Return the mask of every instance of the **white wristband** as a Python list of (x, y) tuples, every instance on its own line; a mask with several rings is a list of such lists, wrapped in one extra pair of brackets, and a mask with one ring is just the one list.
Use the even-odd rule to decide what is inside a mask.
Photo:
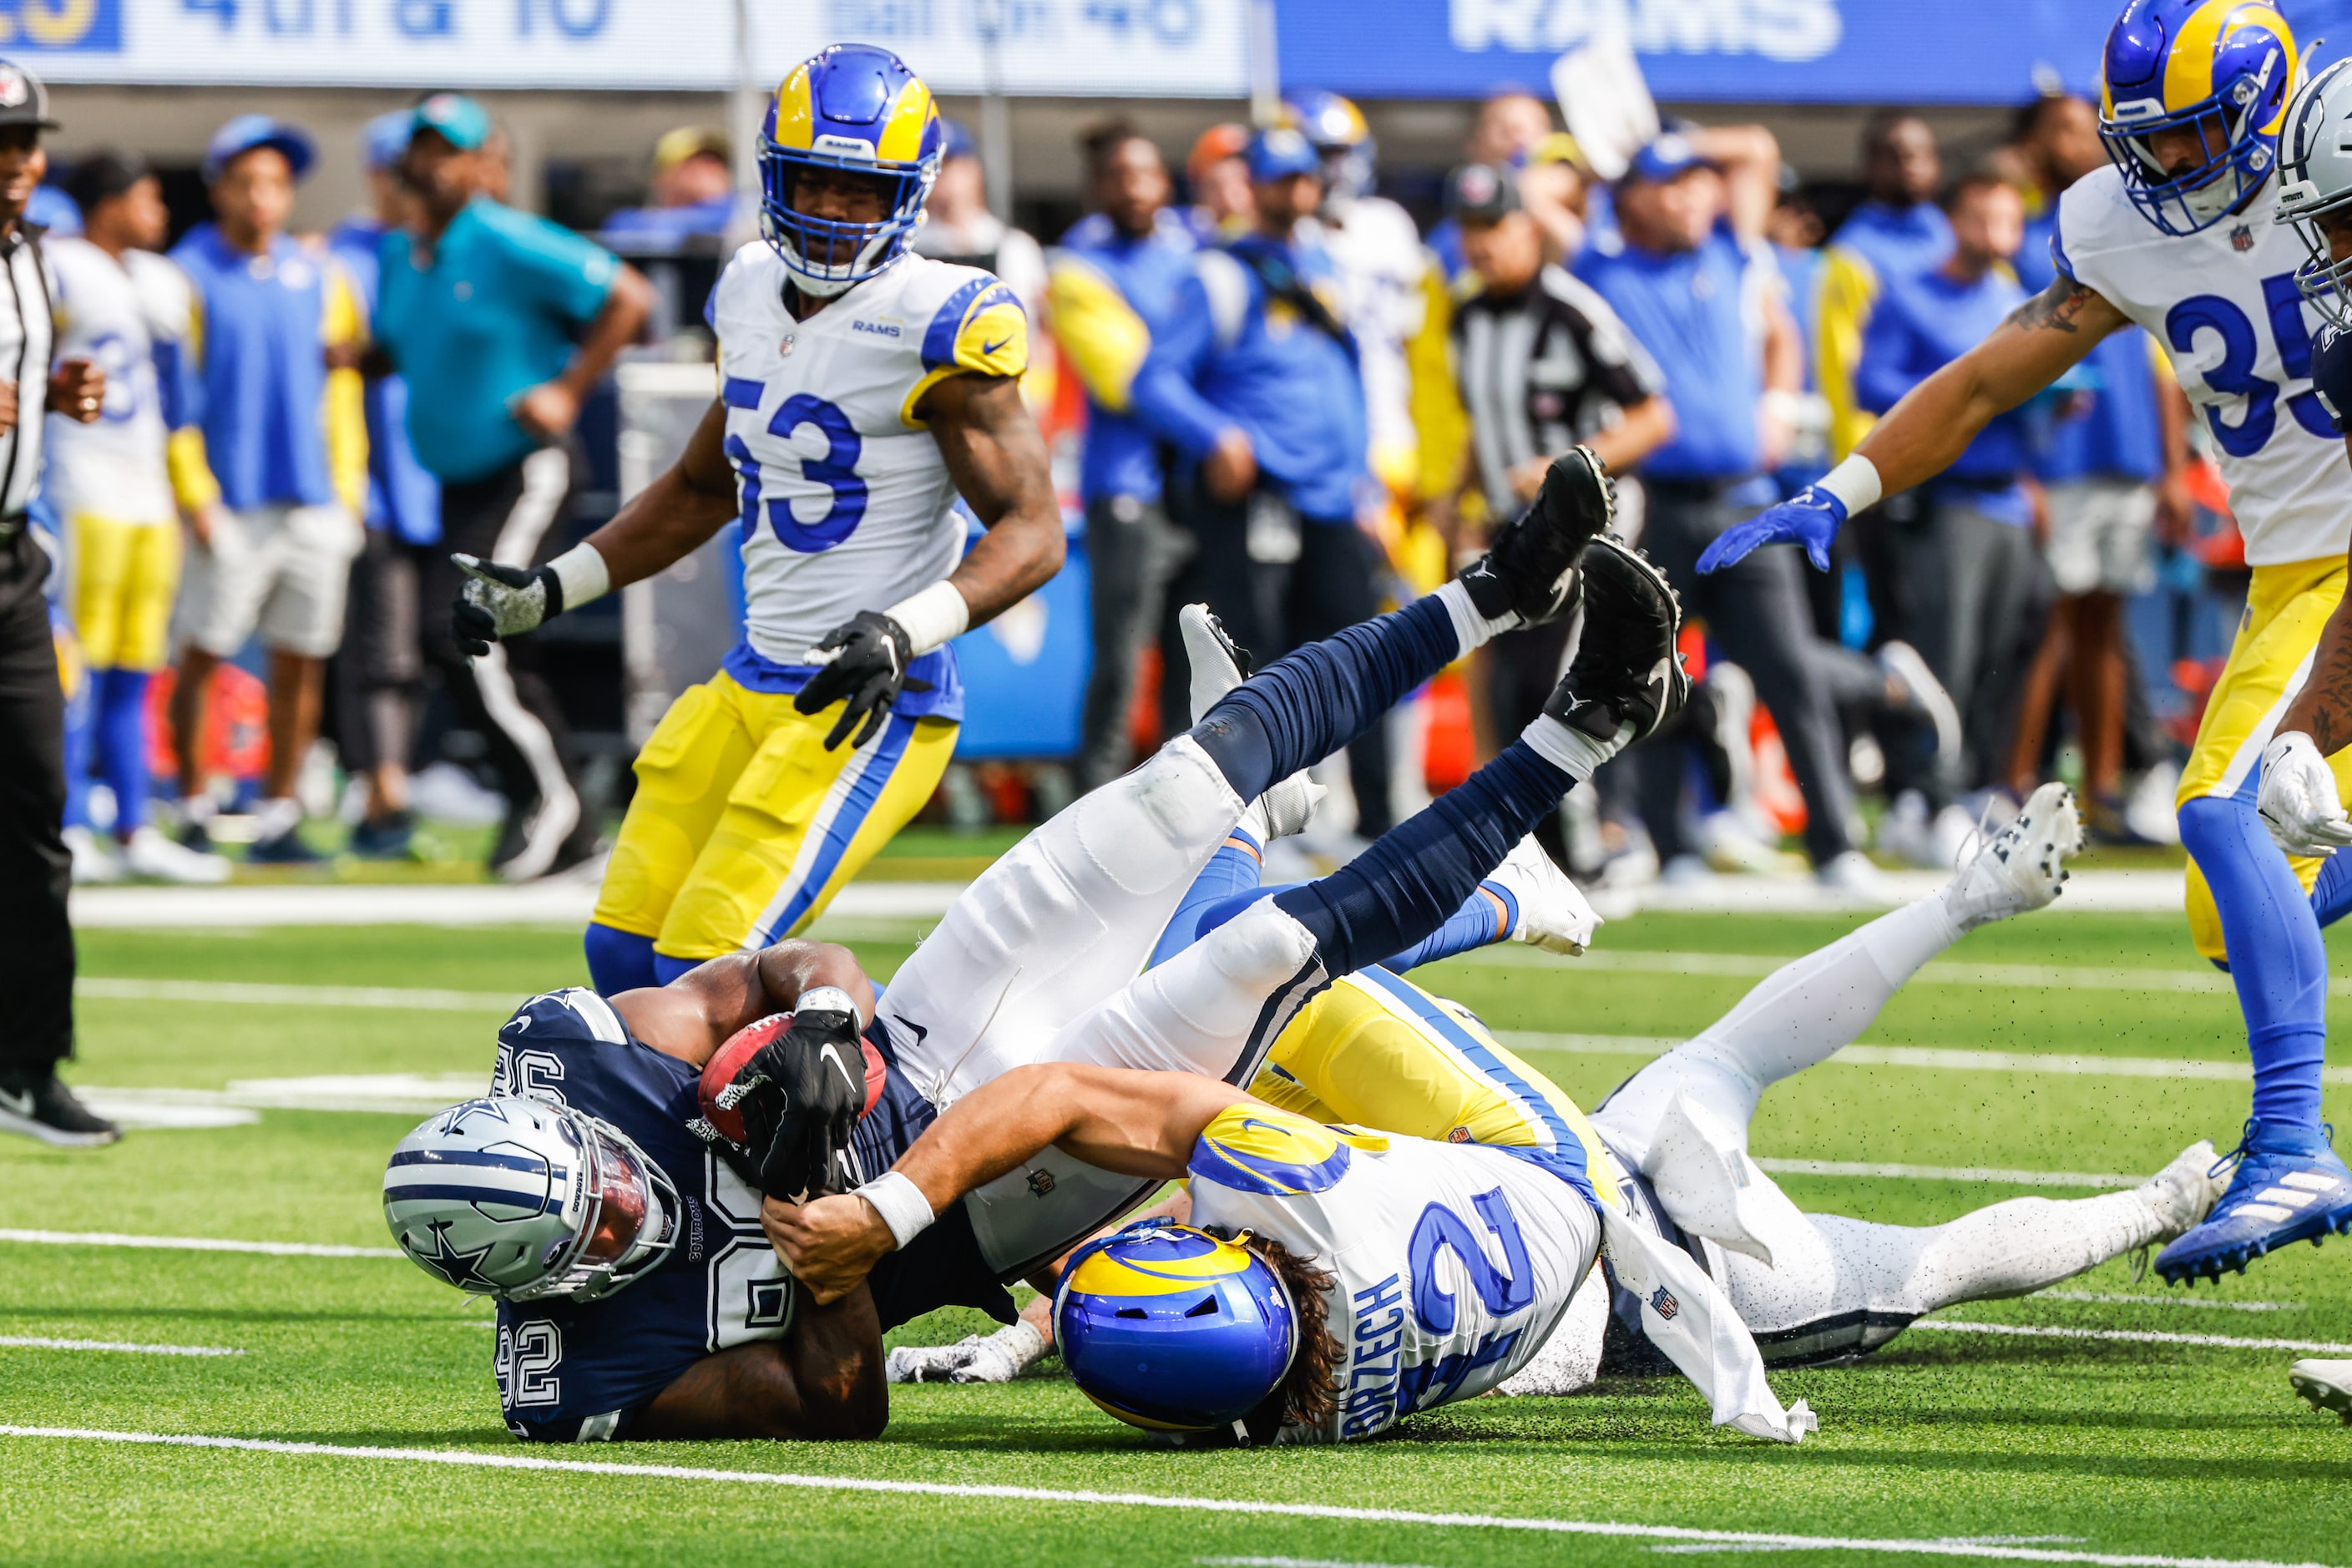
[(795, 1014), (804, 1011), (826, 1011), (845, 1013), (863, 1023), (863, 1016), (853, 998), (844, 990), (832, 986), (820, 986), (803, 992), (796, 999), (793, 1009)]
[(594, 546), (583, 542), (548, 563), (548, 569), (561, 585), (563, 608), (567, 613), (610, 592), (611, 583), (608, 564)]
[(928, 1200), (909, 1177), (892, 1170), (855, 1190), (856, 1195), (865, 1199), (877, 1211), (893, 1235), (896, 1247), (903, 1248), (932, 1223), (936, 1216)]
[(1874, 505), (1882, 499), (1882, 479), (1874, 465), (1865, 457), (1856, 453), (1848, 457), (1814, 483), (1814, 488), (1835, 496), (1846, 507), (1849, 518)]
[(961, 592), (950, 582), (941, 579), (889, 608), (884, 613), (899, 624), (908, 635), (911, 654), (918, 657), (938, 648), (961, 635), (970, 626), (970, 607)]

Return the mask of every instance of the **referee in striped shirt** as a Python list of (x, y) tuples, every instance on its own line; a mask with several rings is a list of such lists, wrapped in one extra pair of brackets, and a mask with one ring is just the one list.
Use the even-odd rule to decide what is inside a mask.
[(27, 517), (40, 474), (44, 415), (51, 411), (84, 424), (100, 417), (103, 375), (86, 359), (51, 366), (55, 287), (40, 248), (41, 227), (26, 222), (25, 209), (47, 168), (40, 132), (53, 128), (45, 87), (19, 67), (0, 59), (0, 1128), (65, 1147), (113, 1142), (119, 1131), (84, 1108), (57, 1078), (57, 1065), (72, 1052), (75, 952), (68, 909), (70, 859), (61, 834), (66, 792), (62, 689), (44, 585), (52, 569), (48, 552), (34, 536)]
[[(1513, 174), (1491, 165), (1475, 163), (1454, 170), (1446, 183), (1446, 210), (1458, 225), (1472, 293), (1456, 300), (1450, 334), (1452, 369), (1472, 436), (1461, 489), (1481, 492), (1489, 520), (1497, 525), (1517, 515), (1535, 497), (1551, 460), (1580, 442), (1591, 447), (1613, 474), (1623, 474), (1675, 433), (1675, 416), (1657, 367), (1600, 295), (1546, 257), (1544, 233), (1522, 207)], [(1559, 677), (1570, 625), (1511, 632), (1496, 640), (1488, 656), (1487, 701), (1496, 734), (1515, 734), (1538, 714)], [(1557, 814), (1549, 814), (1537, 833), (1556, 859), (1566, 859)]]

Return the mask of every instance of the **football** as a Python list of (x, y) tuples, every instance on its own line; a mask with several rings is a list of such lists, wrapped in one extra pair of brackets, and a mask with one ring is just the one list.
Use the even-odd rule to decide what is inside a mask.
[[(703, 1069), (698, 1087), (701, 1115), (727, 1141), (741, 1146), (748, 1138), (739, 1106), (719, 1107), (717, 1096), (734, 1079), (752, 1056), (792, 1028), (794, 1014), (782, 1013), (760, 1019), (740, 1030), (720, 1047)], [(865, 1101), (861, 1112), (870, 1111), (883, 1091), (887, 1071), (887, 1064), (873, 1045), (861, 1037), (858, 1042), (863, 1058)]]
[(720, 1107), (717, 1099), (755, 1053), (790, 1030), (794, 1014), (780, 1013), (757, 1020), (735, 1033), (714, 1053), (703, 1070), (699, 1083), (700, 1113), (721, 1136), (738, 1145), (745, 1144), (747, 1134), (739, 1106)]

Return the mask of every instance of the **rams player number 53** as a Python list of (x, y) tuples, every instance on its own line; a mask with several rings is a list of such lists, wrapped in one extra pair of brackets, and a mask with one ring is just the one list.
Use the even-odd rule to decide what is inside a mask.
[[(802, 928), (929, 796), (951, 755), (962, 700), (950, 639), (1002, 612), (1051, 577), (1063, 562), (1063, 531), (1043, 440), (1018, 394), (1028, 354), (1027, 321), (1014, 294), (988, 272), (918, 257), (907, 248), (942, 156), (941, 125), (929, 89), (889, 51), (851, 44), (826, 48), (788, 75), (770, 106), (760, 147), (762, 242), (747, 245), (729, 261), (707, 309), (719, 347), (719, 392), (679, 461), (582, 544), (534, 572), (459, 557), (470, 578), (455, 610), (459, 638), (478, 650), (618, 586), (656, 574), (739, 519), (747, 603), (745, 637), (709, 680), (679, 695), (636, 760), (637, 784), (586, 937), (592, 974), (604, 994), (664, 983), (709, 957), (761, 947)], [(990, 532), (965, 556), (959, 491)]]

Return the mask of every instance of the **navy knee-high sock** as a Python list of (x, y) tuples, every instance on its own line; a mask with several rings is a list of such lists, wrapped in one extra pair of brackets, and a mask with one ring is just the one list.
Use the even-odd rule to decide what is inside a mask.
[(1272, 784), (1338, 751), (1381, 721), (1391, 708), (1460, 655), (1460, 638), (1449, 610), (1439, 595), (1431, 595), (1391, 614), (1344, 629), (1332, 637), (1302, 647), (1257, 672), (1215, 704), (1191, 731), (1244, 801), (1253, 800)]
[(1555, 807), (1575, 781), (1572, 776), (1518, 741), (1474, 773), (1470, 779), (1381, 837), (1349, 865), (1328, 877), (1276, 894), (1276, 904), (1305, 925), (1316, 939), (1326, 974), (1343, 974), (1397, 954), (1439, 930), (1543, 815)]
[(2182, 842), (2211, 889), (2245, 1022), (2254, 1073), (2252, 1114), (2265, 1121), (2314, 1129), (2319, 1124), (2327, 970), (2318, 921), (2286, 858), (2271, 840), (2253, 806), (2252, 783), (2241, 796), (2195, 798), (2179, 810)]

